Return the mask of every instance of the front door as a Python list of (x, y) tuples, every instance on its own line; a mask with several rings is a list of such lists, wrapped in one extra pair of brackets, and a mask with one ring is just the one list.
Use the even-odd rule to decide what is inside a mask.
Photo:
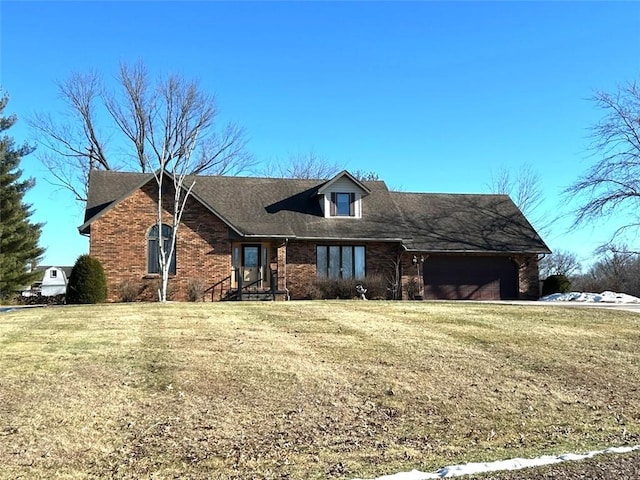
[(261, 249), (261, 245), (242, 245), (242, 266), (243, 284), (245, 285), (254, 284), (250, 286), (254, 288), (261, 286), (256, 283), (261, 277), (261, 254), (260, 256)]

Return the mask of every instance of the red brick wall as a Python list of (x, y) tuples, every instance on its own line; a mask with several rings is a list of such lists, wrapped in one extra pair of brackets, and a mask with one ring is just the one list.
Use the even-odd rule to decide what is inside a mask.
[[(159, 275), (147, 275), (147, 235), (149, 228), (155, 224), (157, 212), (156, 190), (155, 185), (151, 182), (125, 199), (91, 225), (90, 254), (101, 261), (107, 276), (108, 298), (112, 302), (120, 299), (119, 289), (125, 282), (129, 282), (137, 288), (146, 288), (146, 295), (149, 299), (156, 298), (155, 292)], [(187, 286), (195, 281), (203, 282), (205, 286), (210, 286), (228, 276), (231, 268), (229, 232), (227, 227), (222, 221), (207, 210), (197, 201), (189, 199), (178, 231), (176, 257), (176, 276), (171, 276), (169, 289), (174, 300), (187, 300)], [(164, 223), (172, 224), (171, 215), (164, 209), (163, 216)], [(210, 293), (206, 299), (212, 299)], [(172, 198), (172, 193), (165, 195)]]
[(287, 283), (291, 299), (302, 299), (309, 298), (310, 291), (312, 284), (316, 277), (316, 243), (312, 242), (298, 242), (294, 241), (288, 243), (287, 254), (287, 263), (286, 267)]
[(518, 256), (514, 259), (518, 265), (519, 283), (519, 298), (526, 300), (536, 300), (540, 297), (539, 268), (537, 255), (521, 255), (523, 256)]

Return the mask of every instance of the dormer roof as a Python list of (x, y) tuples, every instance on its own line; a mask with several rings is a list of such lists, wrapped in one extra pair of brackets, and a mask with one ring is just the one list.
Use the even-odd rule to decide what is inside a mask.
[(370, 194), (371, 190), (347, 171), (343, 170), (318, 188), (318, 194), (322, 195), (328, 192), (332, 191), (332, 187), (341, 180), (346, 178), (361, 190), (361, 196), (363, 197)]

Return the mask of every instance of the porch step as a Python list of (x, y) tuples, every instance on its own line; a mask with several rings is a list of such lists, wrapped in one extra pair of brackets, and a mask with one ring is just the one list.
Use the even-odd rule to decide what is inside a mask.
[(244, 292), (242, 295), (242, 301), (272, 301), (273, 299), (271, 292)]
[[(262, 290), (245, 290), (242, 294), (242, 301), (273, 301), (273, 295), (271, 290), (264, 289)], [(224, 301), (240, 301), (238, 289), (229, 290), (226, 295), (221, 299)], [(287, 291), (281, 290), (276, 290), (275, 294), (277, 300), (286, 300)]]

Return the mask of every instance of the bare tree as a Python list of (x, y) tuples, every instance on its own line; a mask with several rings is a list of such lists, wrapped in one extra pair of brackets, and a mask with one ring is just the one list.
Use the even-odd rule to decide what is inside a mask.
[[(54, 119), (50, 114), (37, 113), (28, 121), (36, 132), (38, 141), (43, 147), (39, 156), (58, 184), (70, 190), (80, 202), (86, 200), (89, 172), (93, 169), (139, 171), (144, 172), (150, 169), (149, 154), (157, 156), (159, 151), (184, 152), (188, 149), (186, 144), (173, 143), (169, 144), (155, 143), (166, 140), (174, 142), (189, 141), (185, 134), (178, 135), (178, 130), (196, 118), (200, 119), (196, 144), (191, 145), (190, 174), (204, 173), (221, 175), (239, 173), (256, 163), (246, 150), (246, 136), (243, 129), (232, 123), (222, 126), (217, 125), (218, 110), (215, 98), (202, 92), (198, 84), (173, 75), (152, 82), (144, 65), (139, 63), (133, 65), (121, 64), (116, 79), (117, 89), (108, 89), (96, 72), (72, 74), (68, 79), (58, 84), (60, 95), (66, 106), (65, 114)], [(177, 96), (167, 103), (167, 95)]]
[(534, 215), (541, 206), (544, 199), (542, 190), (540, 185), (541, 179), (538, 173), (529, 165), (525, 163), (515, 174), (505, 168), (501, 168), (496, 175), (492, 174), (489, 186), (492, 192), (509, 195), (524, 214), (529, 217)]
[(596, 219), (615, 213), (618, 217), (622, 214), (628, 214), (627, 223), (619, 228), (615, 236), (625, 230), (640, 227), (640, 86), (634, 81), (621, 86), (614, 94), (598, 91), (591, 99), (604, 113), (603, 119), (592, 127), (590, 151), (599, 158), (590, 169), (565, 191), (568, 197), (578, 199), (580, 203), (575, 212), (577, 224)]
[(265, 176), (279, 178), (312, 179), (325, 179), (330, 178), (340, 172), (343, 168), (336, 163), (330, 163), (330, 162), (311, 151), (307, 153), (298, 152), (290, 155), (286, 161), (272, 161), (267, 163), (260, 173)]
[(38, 143), (46, 148), (39, 150), (36, 155), (45, 165), (59, 184), (68, 189), (80, 200), (85, 200), (89, 171), (94, 168), (110, 170), (111, 166), (105, 155), (105, 147), (97, 126), (96, 102), (102, 91), (100, 80), (95, 71), (84, 74), (73, 74), (63, 83), (58, 84), (58, 89), (68, 108), (67, 114), (57, 121), (49, 114), (37, 113), (27, 121), (36, 131)]
[(627, 293), (633, 295), (640, 295), (640, 255), (629, 253), (629, 248), (623, 244), (609, 244), (598, 249), (599, 258), (588, 270), (584, 275), (578, 276), (573, 282), (580, 290), (600, 292), (608, 290)]
[(540, 262), (540, 278), (544, 279), (551, 275), (563, 275), (567, 277), (571, 277), (579, 272), (581, 268), (581, 266), (575, 254), (567, 251), (559, 250), (544, 257)]
[(380, 179), (378, 174), (374, 171), (368, 171), (360, 170), (361, 169), (351, 172), (354, 177), (360, 181), (379, 181)]
[[(68, 107), (69, 122), (54, 121), (50, 115), (36, 115), (30, 123), (40, 133), (39, 140), (48, 150), (43, 160), (59, 184), (71, 190), (79, 200), (86, 200), (89, 172), (94, 169), (110, 170), (125, 169), (130, 171), (153, 172), (158, 188), (157, 216), (159, 269), (162, 281), (158, 294), (160, 301), (166, 301), (171, 263), (185, 206), (195, 184), (195, 175), (202, 173), (222, 174), (235, 173), (252, 165), (253, 160), (245, 151), (246, 140), (242, 129), (232, 124), (217, 129), (218, 111), (214, 97), (203, 92), (197, 83), (175, 75), (168, 75), (152, 83), (143, 64), (121, 65), (117, 79), (118, 89), (109, 90), (103, 86), (100, 77), (94, 72), (86, 74), (75, 74), (59, 86), (60, 92)], [(165, 242), (163, 224), (170, 227), (170, 238)]]
[(540, 234), (544, 235), (548, 232), (553, 221), (550, 216), (541, 210), (544, 201), (544, 197), (539, 174), (529, 165), (525, 163), (518, 171), (514, 173), (505, 168), (501, 168), (496, 175), (492, 173), (490, 182), (488, 186), (493, 193), (504, 194), (509, 195), (514, 202)]

